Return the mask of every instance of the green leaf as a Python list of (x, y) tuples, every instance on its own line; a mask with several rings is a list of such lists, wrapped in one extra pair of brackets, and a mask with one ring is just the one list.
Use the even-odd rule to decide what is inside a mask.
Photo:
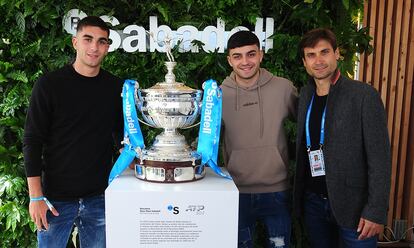
[(343, 5), (346, 10), (349, 10), (350, 1), (348, 0), (342, 0)]
[(13, 69), (13, 64), (9, 62), (5, 61), (0, 61), (0, 70), (4, 72), (6, 72), (10, 70), (12, 67)]
[(7, 203), (1, 207), (0, 211), (6, 214), (6, 230), (10, 229), (11, 227), (11, 231), (15, 232), (18, 223), (21, 221), (21, 211), (25, 211), (24, 209), (20, 208), (19, 207), (16, 202), (9, 202)]
[(8, 189), (9, 188), (13, 185), (12, 184), (11, 180), (10, 175), (4, 175), (0, 177), (0, 196), (4, 194)]
[(27, 83), (28, 81), (28, 79), (25, 72), (18, 70), (20, 71), (15, 71), (8, 74), (7, 77), (8, 77), (16, 81), (21, 81), (19, 82)]
[(315, 0), (304, 0), (304, 3), (312, 4), (314, 1)]
[(40, 46), (42, 39), (37, 39), (37, 40), (27, 45), (25, 52), (32, 54), (35, 54), (39, 52), (40, 50)]
[[(2, 113), (5, 117), (8, 116), (15, 116), (15, 112), (19, 110), (22, 106), (26, 106), (28, 103), (29, 96), (30, 92), (28, 84), (16, 84), (8, 92), (4, 94), (4, 97), (2, 102), (0, 102), (0, 113)], [(22, 97), (22, 94), (26, 96), (27, 97)]]
[(156, 3), (158, 4), (155, 4), (155, 6), (157, 9), (161, 14), (166, 22), (170, 21), (169, 20), (169, 15), (168, 11), (165, 7), (160, 4)]
[[(7, 150), (4, 146), (0, 145), (0, 154), (7, 152)], [(1, 192), (1, 189), (0, 191)], [(0, 194), (1, 194), (2, 193), (0, 193)]]
[(12, 199), (18, 195), (22, 192), (24, 192), (26, 188), (25, 180), (23, 178), (19, 177), (15, 177), (11, 175), (2, 175), (0, 178), (0, 196), (6, 194), (6, 197)]
[(8, 81), (4, 76), (4, 75), (0, 73), (0, 83), (7, 82)]
[(25, 32), (25, 21), (24, 16), (21, 12), (17, 12), (16, 15), (16, 21), (18, 28), (22, 34), (23, 33)]

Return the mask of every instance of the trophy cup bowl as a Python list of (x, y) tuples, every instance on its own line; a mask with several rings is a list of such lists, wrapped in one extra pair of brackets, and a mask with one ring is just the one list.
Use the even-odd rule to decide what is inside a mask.
[(144, 89), (140, 90), (140, 94), (138, 95), (139, 101), (139, 110), (144, 120), (152, 126), (158, 128), (167, 128), (171, 129), (186, 128), (193, 125), (200, 113), (201, 108), (200, 101), (201, 103), (202, 91), (200, 90), (189, 90), (182, 87), (184, 89), (180, 91), (175, 89), (171, 90), (167, 88), (153, 89)]
[(157, 136), (152, 146), (148, 149), (143, 149), (138, 163), (135, 167), (135, 173), (136, 177), (142, 180), (154, 182), (185, 182), (197, 180), (203, 178), (205, 174), (204, 168), (201, 164), (201, 155), (189, 147), (185, 141), (185, 137), (177, 132), (177, 128), (190, 128), (196, 121), (201, 111), (201, 105), (202, 91), (190, 88), (181, 83), (175, 82), (175, 76), (173, 72), (176, 62), (165, 62), (168, 72), (165, 77), (165, 82), (158, 83), (152, 87), (147, 89), (140, 89), (137, 83), (135, 87), (135, 103), (139, 112), (144, 120), (143, 123), (151, 127), (164, 129), (162, 133)]

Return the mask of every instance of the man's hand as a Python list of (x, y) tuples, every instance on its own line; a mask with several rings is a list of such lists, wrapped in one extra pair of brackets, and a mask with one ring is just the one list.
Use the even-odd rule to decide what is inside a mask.
[(49, 209), (53, 215), (57, 216), (60, 214), (56, 210), (52, 205), (48, 206), (43, 198), (43, 193), (41, 185), (41, 176), (35, 176), (33, 177), (27, 177), (28, 186), (29, 192), (29, 198), (37, 198), (37, 200), (31, 200), (29, 204), (29, 212), (32, 219), (36, 225), (38, 230), (42, 230), (43, 228), (48, 229), (48, 225), (46, 215), (46, 213)]
[(381, 233), (383, 229), (383, 225), (375, 223), (363, 218), (360, 218), (360, 220), (358, 226), (357, 232), (360, 232), (360, 236), (359, 234), (358, 240), (362, 240), (377, 235)]
[[(38, 230), (42, 230), (43, 228), (47, 230), (49, 228), (46, 216), (46, 214), (49, 209), (49, 208), (44, 200), (41, 200), (37, 201), (30, 201), (29, 208), (29, 212), (32, 219), (36, 225)], [(58, 216), (59, 214), (55, 208), (51, 206), (51, 211), (54, 216)]]

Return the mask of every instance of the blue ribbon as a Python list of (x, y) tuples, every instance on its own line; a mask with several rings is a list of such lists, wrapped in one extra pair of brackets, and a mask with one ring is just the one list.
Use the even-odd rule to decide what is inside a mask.
[(217, 82), (211, 79), (204, 82), (203, 86), (204, 90), (201, 114), (201, 118), (198, 141), (197, 152), (201, 153), (202, 159), (202, 166), (200, 166), (200, 173), (202, 170), (203, 166), (207, 164), (217, 174), (228, 179), (232, 179), (231, 176), (225, 173), (218, 167), (217, 162), (220, 134), (221, 125), (222, 103), (222, 94), (221, 89), (217, 86)]
[(123, 104), (124, 126), (124, 148), (121, 153), (111, 171), (109, 177), (109, 184), (127, 168), (134, 158), (140, 155), (138, 151), (144, 147), (144, 141), (143, 137), (138, 120), (135, 104), (134, 93), (135, 81), (126, 79), (124, 83), (122, 92)]

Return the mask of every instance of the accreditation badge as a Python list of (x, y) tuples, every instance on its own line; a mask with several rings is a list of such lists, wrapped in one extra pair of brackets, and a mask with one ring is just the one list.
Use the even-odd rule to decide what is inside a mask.
[(318, 149), (320, 150), (316, 150), (310, 151), (308, 152), (310, 168), (312, 176), (312, 177), (323, 176), (325, 175), (325, 170), (324, 159), (322, 149)]

